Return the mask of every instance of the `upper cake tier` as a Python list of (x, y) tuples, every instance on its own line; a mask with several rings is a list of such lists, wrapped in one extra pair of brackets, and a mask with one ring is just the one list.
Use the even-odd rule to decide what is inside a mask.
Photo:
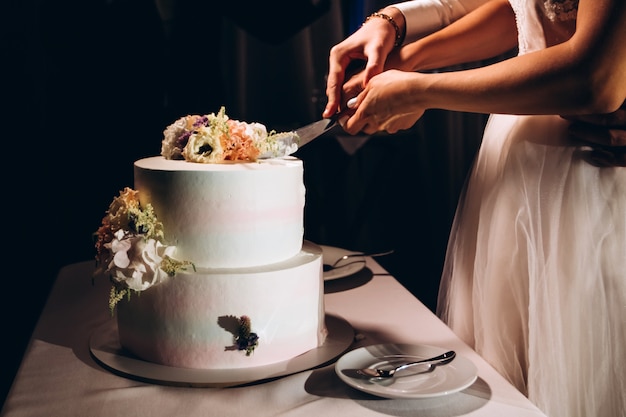
[(283, 261), (297, 255), (301, 249), (304, 235), (303, 223), (305, 196), (302, 161), (293, 157), (278, 158), (246, 162), (212, 164), (192, 163), (181, 160), (169, 160), (160, 156), (137, 160), (134, 165), (134, 187), (138, 192), (140, 203), (144, 207), (150, 203), (165, 232), (165, 244), (177, 247), (172, 258), (192, 262), (197, 268), (243, 268), (270, 264)]

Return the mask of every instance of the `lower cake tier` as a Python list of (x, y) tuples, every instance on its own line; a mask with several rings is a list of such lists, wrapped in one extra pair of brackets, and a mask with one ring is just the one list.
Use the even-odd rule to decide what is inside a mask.
[[(201, 369), (231, 369), (260, 366), (285, 361), (322, 345), (326, 336), (324, 317), (322, 254), (321, 248), (309, 242), (304, 242), (302, 251), (287, 261), (267, 266), (241, 269), (199, 269), (195, 272), (182, 272), (147, 290), (117, 303), (117, 315), (120, 345), (143, 360), (170, 366)], [(243, 317), (249, 318), (249, 335), (243, 325)]]

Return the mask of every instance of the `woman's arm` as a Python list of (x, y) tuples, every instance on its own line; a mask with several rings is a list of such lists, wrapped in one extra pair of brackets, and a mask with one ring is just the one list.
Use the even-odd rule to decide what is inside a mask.
[[(356, 101), (357, 112), (343, 124), (346, 132), (355, 133), (362, 130), (369, 134), (381, 130), (395, 131), (408, 128), (429, 108), (441, 108), (450, 110), (485, 113), (530, 114), (575, 114), (608, 113), (616, 110), (626, 97), (626, 25), (626, 3), (622, 0), (580, 0), (576, 32), (570, 39), (558, 45), (516, 57), (482, 68), (447, 73), (427, 74), (389, 70), (371, 79)], [(474, 26), (496, 24), (491, 20), (478, 20)], [(435, 58), (419, 58), (423, 63)], [(500, 14), (501, 18), (510, 21), (510, 17)], [(483, 32), (478, 30), (474, 36)], [(440, 45), (446, 40), (439, 40)]]
[(393, 4), (388, 7), (397, 8), (402, 14), (406, 26), (402, 27), (404, 35), (404, 42), (409, 43), (422, 38), (443, 28), (481, 6), (491, 0), (465, 0), (443, 1), (421, 0), (414, 0)]
[(622, 0), (580, 0), (579, 5), (576, 31), (570, 39), (560, 44), (520, 56), (483, 68), (444, 75), (439, 73), (427, 79), (425, 84), (416, 84), (420, 92), (424, 89), (427, 95), (425, 99), (431, 107), (456, 107), (460, 110), (494, 113), (529, 114), (574, 114), (607, 113), (617, 110), (626, 96), (626, 2)]
[(343, 107), (342, 96), (342, 89), (347, 76), (346, 72), (351, 64), (356, 61), (365, 61), (365, 67), (357, 80), (353, 80), (352, 85), (349, 89), (355, 96), (372, 77), (382, 72), (389, 53), (393, 50), (397, 35), (406, 42), (422, 37), (443, 27), (489, 0), (414, 0), (392, 4), (379, 11), (392, 19), (392, 23), (383, 18), (371, 18), (361, 28), (331, 49), (329, 56), (329, 69), (326, 88), (328, 103), (323, 113), (325, 117), (330, 117)]
[(385, 69), (401, 69), (407, 71), (428, 70), (492, 58), (509, 51), (517, 46), (517, 36), (515, 16), (508, 0), (491, 1), (460, 19), (453, 24), (429, 36), (404, 46), (391, 53), (385, 65)]

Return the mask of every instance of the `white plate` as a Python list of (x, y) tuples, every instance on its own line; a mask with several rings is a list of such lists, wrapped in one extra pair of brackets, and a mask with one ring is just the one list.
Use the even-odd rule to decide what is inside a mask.
[[(354, 274), (365, 268), (365, 257), (360, 256), (356, 257), (352, 257), (344, 262), (350, 263), (344, 267), (340, 267), (323, 273), (324, 280), (331, 280), (346, 277)], [(323, 264), (332, 264), (345, 255), (352, 254), (358, 254), (358, 251), (351, 251), (331, 246), (319, 245), (322, 249), (323, 259)]]
[(153, 363), (142, 360), (128, 354), (121, 348), (118, 338), (116, 320), (111, 320), (98, 328), (93, 332), (89, 342), (91, 354), (98, 363), (106, 369), (117, 375), (145, 382), (167, 385), (198, 387), (228, 387), (275, 378), (292, 374), (313, 368), (331, 361), (347, 350), (354, 340), (354, 330), (347, 321), (336, 316), (326, 315), (326, 323), (328, 334), (325, 343), (321, 346), (289, 360), (273, 364), (243, 369), (192, 369), (172, 367)]
[(349, 377), (341, 371), (351, 369), (382, 367), (387, 366), (391, 363), (418, 360), (436, 356), (447, 351), (441, 348), (423, 345), (393, 344), (380, 344), (356, 349), (345, 354), (339, 359), (335, 366), (335, 370), (340, 379), (352, 387), (367, 393), (386, 398), (428, 398), (446, 395), (460, 391), (472, 385), (477, 378), (477, 368), (470, 360), (457, 354), (453, 361), (446, 365), (438, 366), (431, 372), (411, 375), (409, 369), (401, 376), (397, 376), (390, 380), (378, 381)]

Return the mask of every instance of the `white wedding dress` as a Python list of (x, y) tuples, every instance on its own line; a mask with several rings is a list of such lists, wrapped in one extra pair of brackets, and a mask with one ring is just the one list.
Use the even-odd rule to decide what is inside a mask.
[[(439, 297), (438, 314), (458, 334), (550, 417), (624, 417), (626, 413), (626, 168), (593, 164), (592, 149), (570, 139), (567, 134), (568, 122), (558, 116), (527, 116), (491, 115), (479, 152), (458, 207), (451, 233)], [(518, 22), (520, 55), (566, 40), (574, 30), (577, 1), (511, 0)]]

